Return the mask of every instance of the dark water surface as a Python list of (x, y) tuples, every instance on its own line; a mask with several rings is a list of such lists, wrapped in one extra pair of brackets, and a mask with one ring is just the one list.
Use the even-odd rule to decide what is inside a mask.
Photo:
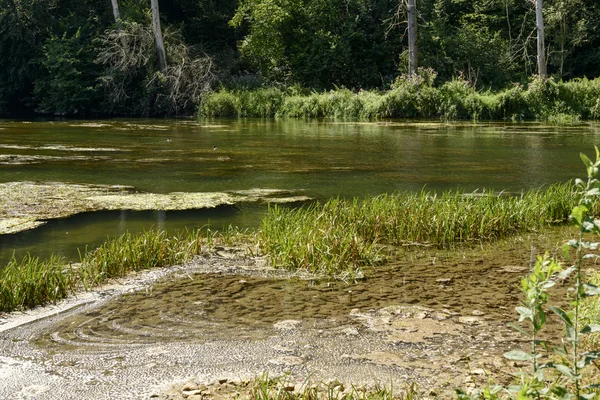
[[(578, 154), (582, 151), (591, 154), (600, 137), (600, 124), (584, 124), (564, 126), (547, 126), (537, 123), (473, 123), (409, 122), (355, 123), (258, 120), (118, 120), (29, 122), (0, 120), (0, 182), (29, 181), (42, 182), (55, 181), (59, 182), (133, 186), (140, 191), (160, 193), (179, 192), (210, 192), (256, 188), (299, 190), (316, 199), (376, 195), (384, 192), (457, 189), (468, 191), (484, 188), (519, 191), (583, 176), (584, 170)], [(14, 250), (18, 256), (27, 252), (43, 257), (53, 252), (73, 259), (77, 258), (77, 248), (94, 245), (111, 236), (127, 231), (137, 231), (156, 226), (172, 230), (209, 224), (217, 228), (230, 224), (252, 227), (257, 225), (266, 208), (257, 206), (237, 206), (205, 210), (178, 212), (104, 212), (79, 215), (66, 220), (52, 221), (40, 228), (19, 234), (0, 236), (0, 259), (5, 260)]]

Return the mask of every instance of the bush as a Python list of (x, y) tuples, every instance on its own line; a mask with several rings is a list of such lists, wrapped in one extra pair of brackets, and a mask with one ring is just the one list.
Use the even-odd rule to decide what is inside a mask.
[(96, 78), (99, 74), (98, 67), (94, 62), (96, 55), (91, 42), (83, 36), (80, 29), (73, 35), (69, 37), (66, 33), (61, 37), (50, 37), (43, 47), (43, 55), (40, 61), (45, 73), (34, 82), (34, 96), (38, 103), (38, 112), (49, 113), (59, 115), (78, 115), (91, 113), (95, 104), (99, 103), (101, 96), (100, 85), (96, 82)]
[(361, 90), (357, 93), (344, 88), (319, 93), (315, 92), (309, 93), (297, 88), (283, 90), (273, 87), (248, 90), (232, 90), (222, 89), (207, 96), (199, 112), (200, 116), (220, 117), (258, 117), (329, 118), (348, 120), (374, 120), (382, 118), (429, 118), (491, 120), (520, 120), (536, 118), (554, 123), (571, 123), (583, 118), (600, 118), (600, 78), (593, 80), (579, 79), (564, 83), (548, 79), (533, 78), (525, 90), (520, 84), (499, 92), (478, 91), (467, 80), (457, 78), (445, 83), (439, 88), (434, 87), (435, 71), (421, 70), (417, 76), (403, 75), (397, 78), (388, 91), (384, 92)]

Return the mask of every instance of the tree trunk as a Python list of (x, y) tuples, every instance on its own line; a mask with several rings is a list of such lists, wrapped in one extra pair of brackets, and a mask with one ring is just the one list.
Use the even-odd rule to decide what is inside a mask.
[(158, 58), (159, 68), (163, 72), (167, 67), (166, 60), (166, 55), (160, 23), (160, 17), (158, 4), (158, 0), (151, 0), (152, 20)]
[(545, 78), (547, 74), (545, 59), (544, 32), (544, 27), (542, 11), (543, 5), (543, 0), (535, 0), (536, 12), (537, 39), (537, 52), (538, 72), (539, 76)]
[(417, 74), (418, 63), (417, 50), (417, 34), (416, 11), (417, 13), (416, 4), (416, 0), (408, 0), (407, 4), (408, 16), (408, 34), (409, 56), (409, 77)]
[(113, 13), (115, 21), (115, 22), (118, 26), (120, 23), (120, 15), (119, 11), (118, 0), (111, 0), (112, 4)]

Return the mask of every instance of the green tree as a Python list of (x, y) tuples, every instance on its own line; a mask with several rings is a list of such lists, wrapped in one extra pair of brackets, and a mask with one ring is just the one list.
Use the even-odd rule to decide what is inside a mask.
[(43, 47), (43, 55), (40, 63), (42, 67), (39, 72), (40, 76), (34, 81), (34, 96), (38, 104), (37, 111), (63, 115), (88, 114), (98, 107), (101, 97), (100, 86), (96, 78), (99, 74), (99, 66), (94, 63), (96, 52), (89, 39), (79, 29), (72, 37), (65, 34), (61, 37), (50, 37)]
[(298, 83), (317, 88), (330, 88), (337, 85), (350, 87), (379, 86), (395, 73), (400, 45), (400, 37), (386, 40), (384, 21), (394, 7), (396, 0), (344, 0), (241, 0), (231, 24), (235, 27), (247, 27), (248, 33), (241, 45), (242, 55), (268, 79), (279, 82)]

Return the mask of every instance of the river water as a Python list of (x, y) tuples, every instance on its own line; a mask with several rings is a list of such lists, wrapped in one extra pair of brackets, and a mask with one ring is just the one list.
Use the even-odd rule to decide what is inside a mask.
[[(573, 236), (569, 228), (556, 228), (543, 232), (524, 233), (490, 245), (446, 251), (424, 248), (399, 251), (387, 265), (365, 271), (366, 279), (356, 282), (286, 279), (262, 273), (257, 260), (238, 258), (228, 252), (201, 259), (161, 282), (139, 278), (144, 290), (124, 294), (113, 288), (104, 288), (93, 303), (44, 319), (0, 333), (0, 398), (76, 399), (150, 398), (172, 383), (190, 379), (208, 381), (220, 377), (260, 376), (264, 371), (289, 372), (300, 379), (334, 379), (362, 384), (376, 377), (399, 388), (408, 382), (416, 382), (420, 390), (449, 390), (464, 384), (468, 371), (491, 371), (493, 376), (505, 376), (510, 367), (500, 354), (520, 344), (505, 325), (516, 318), (519, 276), (526, 272), (533, 252), (556, 251), (565, 237)], [(582, 176), (585, 171), (577, 153), (592, 153), (600, 131), (599, 123), (557, 127), (531, 123), (491, 123), (391, 122), (370, 124), (323, 122), (234, 120), (202, 121), (180, 120), (114, 120), (106, 121), (0, 122), (0, 182), (31, 181), (133, 186), (136, 190), (153, 193), (186, 192), (216, 192), (254, 188), (296, 190), (316, 199), (376, 195), (384, 192), (458, 189), (468, 191), (485, 188), (517, 192)], [(229, 224), (256, 228), (266, 206), (242, 204), (211, 209), (183, 211), (105, 211), (81, 214), (17, 234), (0, 235), (0, 259), (29, 252), (41, 258), (53, 253), (77, 260), (77, 251), (120, 233), (157, 226), (170, 230), (209, 224), (216, 228)]]
[[(565, 126), (549, 126), (538, 123), (494, 123), (401, 121), (373, 123), (350, 123), (325, 121), (227, 120), (129, 120), (44, 121), (0, 121), (0, 182), (31, 181), (133, 186), (138, 191), (157, 193), (182, 192), (217, 192), (255, 188), (294, 190), (319, 200), (335, 197), (360, 197), (398, 191), (461, 189), (467, 191), (485, 188), (512, 191), (520, 191), (583, 176), (584, 170), (578, 155), (580, 151), (591, 153), (600, 133), (600, 124), (589, 123)], [(213, 209), (170, 212), (158, 211), (139, 212), (117, 211), (81, 214), (64, 220), (51, 221), (42, 227), (17, 234), (0, 236), (0, 258), (4, 261), (14, 253), (19, 256), (29, 252), (42, 258), (53, 252), (71, 259), (78, 259), (78, 249), (96, 245), (111, 236), (128, 231), (139, 231), (157, 225), (168, 230), (209, 225), (217, 229), (229, 224), (254, 228), (266, 211), (264, 206), (235, 205)]]

